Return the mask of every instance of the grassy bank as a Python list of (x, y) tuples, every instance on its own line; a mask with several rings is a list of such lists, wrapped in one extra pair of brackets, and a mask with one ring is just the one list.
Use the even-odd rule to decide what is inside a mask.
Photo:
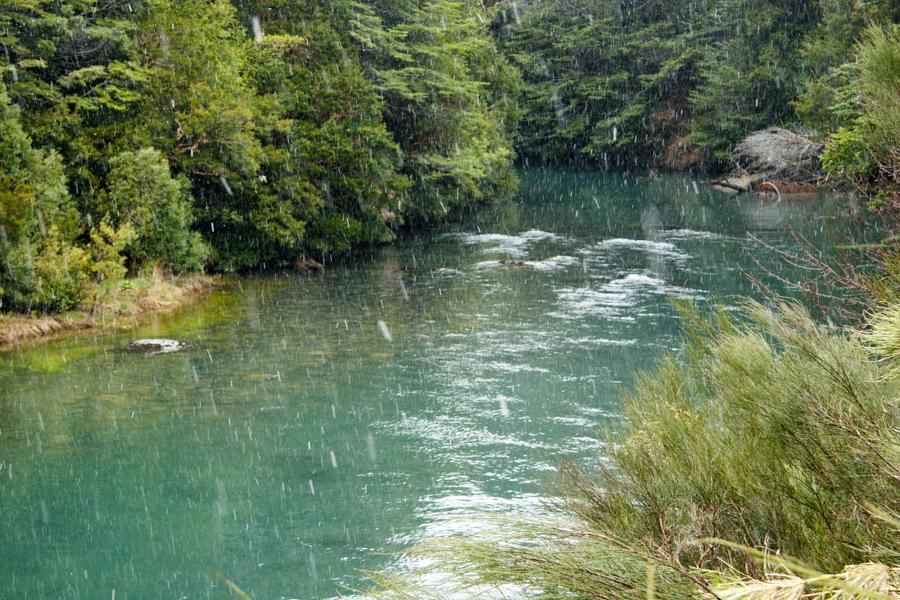
[(42, 315), (0, 314), (0, 351), (26, 343), (33, 343), (49, 339), (64, 333), (89, 329), (100, 329), (111, 330), (132, 328), (148, 316), (171, 311), (190, 304), (221, 283), (220, 279), (209, 276), (196, 275), (177, 277), (164, 276), (157, 273), (149, 276), (123, 280), (103, 290), (101, 295), (89, 306), (81, 306), (74, 310), (54, 315)]

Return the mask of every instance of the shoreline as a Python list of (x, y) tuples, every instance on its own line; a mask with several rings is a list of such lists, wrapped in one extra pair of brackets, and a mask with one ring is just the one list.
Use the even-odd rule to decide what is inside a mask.
[(205, 275), (190, 275), (176, 278), (158, 276), (125, 280), (122, 287), (114, 296), (97, 302), (91, 309), (70, 311), (62, 314), (32, 316), (15, 313), (0, 313), (0, 352), (10, 351), (22, 346), (32, 346), (72, 333), (93, 330), (98, 331), (123, 331), (135, 328), (149, 317), (174, 311), (195, 302), (223, 284), (222, 277)]

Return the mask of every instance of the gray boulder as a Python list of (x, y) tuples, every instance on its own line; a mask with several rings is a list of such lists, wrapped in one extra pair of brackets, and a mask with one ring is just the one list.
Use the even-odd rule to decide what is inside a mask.
[(186, 343), (171, 339), (140, 339), (131, 342), (128, 347), (129, 351), (140, 352), (148, 354), (159, 354), (176, 352), (181, 350), (187, 346)]

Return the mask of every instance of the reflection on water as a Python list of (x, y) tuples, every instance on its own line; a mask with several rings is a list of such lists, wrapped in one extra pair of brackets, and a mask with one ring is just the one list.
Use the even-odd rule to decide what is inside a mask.
[[(633, 181), (627, 176), (538, 171), (524, 172), (520, 202), (485, 211), (442, 233), (409, 239), (351, 264), (332, 267), (323, 278), (289, 275), (246, 278), (185, 313), (149, 324), (131, 336), (175, 336), (192, 344), (183, 353), (150, 357), (124, 352), (129, 336), (74, 337), (0, 356), (0, 560), (5, 567), (0, 596), (22, 598), (205, 598), (226, 596), (225, 575), (256, 598), (325, 598), (362, 583), (357, 570), (379, 568), (394, 559), (384, 555), (424, 536), (444, 535), (467, 521), (452, 518), (482, 509), (533, 512), (561, 456), (594, 460), (600, 451), (594, 433), (618, 419), (617, 390), (661, 350), (677, 347), (678, 325), (667, 298), (671, 296), (733, 305), (751, 290), (741, 269), (750, 268), (748, 230), (776, 247), (791, 248), (790, 230), (798, 229), (827, 252), (853, 234), (858, 207), (833, 197), (794, 203), (695, 192), (690, 180)], [(791, 277), (769, 258), (771, 269)]]

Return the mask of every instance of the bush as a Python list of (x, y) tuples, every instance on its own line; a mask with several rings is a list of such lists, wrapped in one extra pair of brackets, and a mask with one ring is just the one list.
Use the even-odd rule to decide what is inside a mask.
[(30, 139), (21, 128), (18, 108), (10, 103), (4, 86), (0, 82), (0, 306), (27, 310), (66, 310), (81, 302), (89, 283), (86, 278), (85, 252), (72, 245), (80, 231), (78, 216), (71, 204), (61, 157), (56, 151), (33, 150)]
[(91, 242), (89, 248), (92, 263), (91, 270), (98, 282), (110, 281), (115, 282), (125, 277), (127, 270), (123, 253), (124, 249), (135, 240), (136, 235), (130, 223), (125, 223), (116, 230), (110, 225), (108, 217), (104, 217), (97, 228), (91, 230), (90, 235)]
[(54, 226), (43, 241), (43, 246), (34, 263), (32, 302), (33, 308), (49, 312), (62, 312), (76, 307), (86, 296), (91, 284), (90, 277), (90, 255), (83, 249), (63, 240), (58, 229)]
[[(866, 31), (856, 50), (855, 76), (841, 95), (851, 99), (850, 108), (855, 108), (856, 114), (849, 127), (838, 130), (827, 145), (822, 158), (823, 167), (829, 174), (848, 179), (865, 192), (873, 195), (878, 192), (884, 205), (900, 211), (900, 104), (897, 100), (900, 96), (900, 26), (895, 25), (891, 28), (873, 26)], [(848, 114), (848, 103), (843, 103), (834, 110)]]
[(172, 178), (166, 158), (154, 148), (143, 148), (137, 151), (121, 153), (112, 159), (105, 190), (99, 195), (93, 207), (97, 215), (108, 215), (111, 227), (118, 228), (127, 225), (133, 228), (135, 237), (126, 249), (126, 253), (138, 266), (159, 259), (169, 268), (176, 271), (201, 270), (208, 254), (207, 248), (199, 234), (190, 230), (193, 219), (193, 210), (186, 180)]

